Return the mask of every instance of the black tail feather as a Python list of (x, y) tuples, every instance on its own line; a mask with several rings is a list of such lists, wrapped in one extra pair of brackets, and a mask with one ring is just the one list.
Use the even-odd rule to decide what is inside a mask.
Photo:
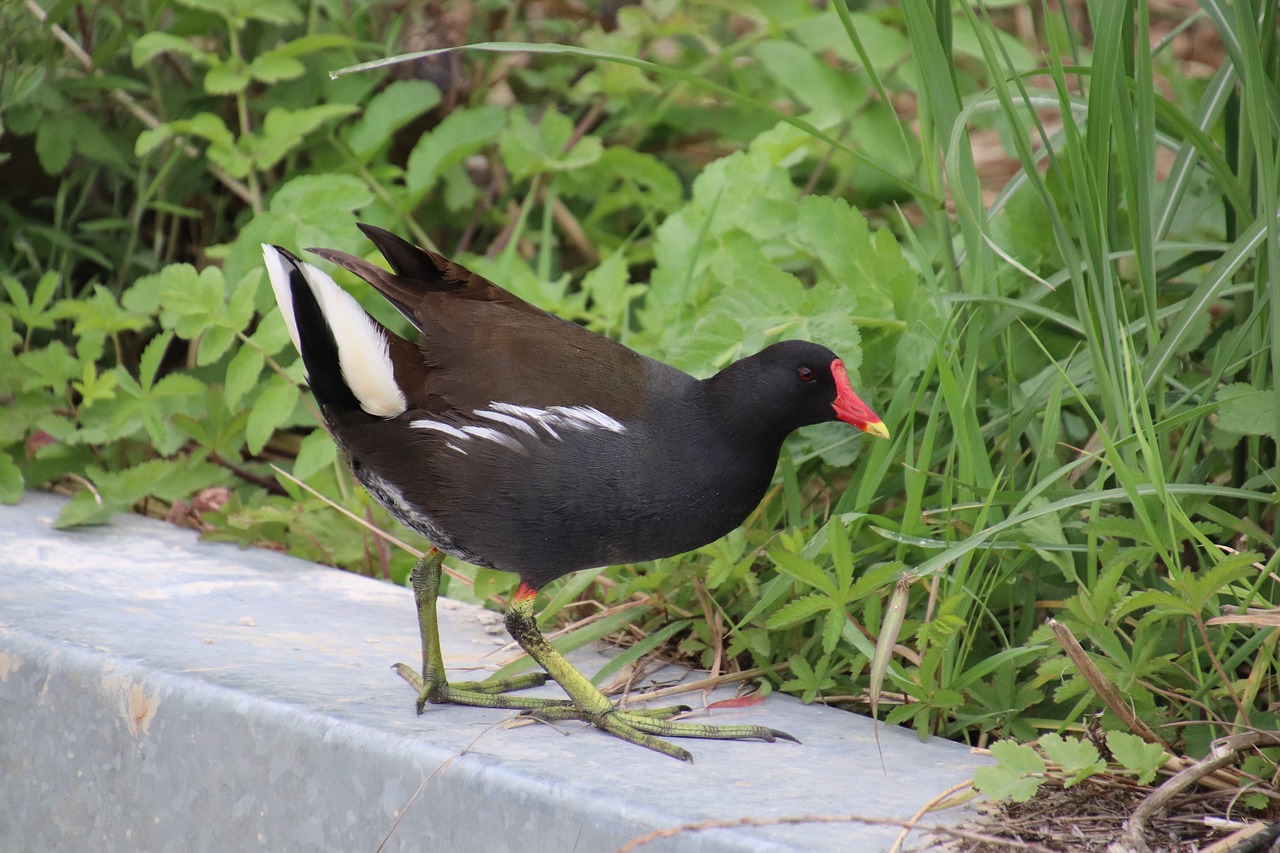
[(281, 248), (280, 250), (291, 264), (289, 283), (295, 321), (309, 384), (315, 398), (322, 406), (345, 410), (360, 410), (359, 401), (342, 376), (338, 344), (311, 287), (307, 284), (297, 258)]
[(442, 272), (450, 262), (442, 256), (423, 250), (391, 232), (365, 223), (357, 223), (357, 227), (366, 235), (393, 268), (398, 275), (435, 285), (435, 289), (450, 289), (458, 285), (444, 282)]

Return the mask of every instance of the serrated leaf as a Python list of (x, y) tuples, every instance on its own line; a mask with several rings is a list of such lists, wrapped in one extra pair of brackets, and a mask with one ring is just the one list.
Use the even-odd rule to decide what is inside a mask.
[(224, 391), (227, 406), (234, 409), (240, 400), (256, 383), (265, 363), (262, 353), (254, 346), (242, 345), (228, 363), (224, 384)]
[(829, 598), (836, 598), (838, 593), (831, 579), (822, 568), (812, 561), (785, 549), (776, 548), (769, 551), (769, 555), (777, 567), (785, 573), (822, 592)]
[(1138, 736), (1128, 732), (1114, 730), (1106, 732), (1106, 742), (1116, 761), (1128, 770), (1136, 774), (1138, 783), (1142, 785), (1149, 784), (1155, 777), (1158, 770), (1163, 766), (1169, 755), (1163, 747), (1158, 744), (1146, 742)]
[(263, 270), (254, 270), (241, 277), (229, 298), (223, 322), (229, 328), (239, 331), (245, 330), (254, 318), (257, 293), (265, 278)]
[(504, 162), (515, 178), (526, 178), (541, 172), (571, 171), (585, 167), (599, 160), (603, 152), (603, 145), (597, 137), (585, 135), (575, 141), (573, 137), (573, 122), (561, 113), (552, 110), (544, 113), (537, 125), (533, 124), (520, 112), (511, 112), (509, 126), (499, 139), (499, 149)]
[(154, 31), (140, 35), (133, 44), (131, 52), (131, 60), (135, 68), (140, 67), (161, 53), (174, 53), (185, 56), (200, 64), (207, 64), (214, 58), (212, 54), (200, 48), (188, 39), (168, 33)]
[(823, 623), (822, 638), (822, 647), (823, 653), (829, 655), (834, 651), (840, 639), (843, 627), (847, 619), (843, 609), (833, 606), (829, 610)]
[(411, 196), (416, 198), (431, 188), (446, 169), (458, 163), (471, 154), (496, 141), (505, 123), (505, 113), (501, 108), (486, 106), (477, 108), (455, 110), (428, 134), (420, 139), (408, 158), (405, 175), (405, 184)]
[(223, 357), (237, 339), (236, 331), (226, 326), (213, 326), (200, 336), (196, 360), (197, 365), (203, 367), (211, 365)]
[(827, 596), (817, 593), (812, 593), (793, 600), (785, 604), (769, 617), (766, 627), (770, 629), (777, 629), (786, 628), (799, 623), (810, 621), (818, 614), (831, 608), (832, 600)]
[(1047, 767), (1044, 761), (1032, 747), (1022, 745), (1010, 740), (1002, 740), (992, 744), (990, 750), (994, 758), (999, 761), (1001, 766), (1020, 774), (1044, 773)]
[(245, 443), (250, 453), (256, 454), (260, 452), (277, 428), (284, 424), (292, 414), (299, 397), (299, 391), (297, 387), (278, 375), (268, 381), (250, 409), (245, 429)]
[(1064, 738), (1059, 735), (1051, 733), (1043, 736), (1037, 741), (1050, 760), (1059, 765), (1068, 778), (1064, 782), (1065, 787), (1070, 787), (1088, 777), (1105, 770), (1106, 765), (1094, 744), (1079, 738)]
[(301, 211), (307, 211), (309, 216), (321, 212), (358, 209), (368, 204), (374, 196), (365, 182), (351, 175), (305, 175), (290, 180), (281, 186), (271, 200), (271, 211), (296, 214)]
[(26, 374), (23, 379), (20, 386), (22, 390), (27, 391), (48, 388), (60, 394), (73, 379), (79, 378), (81, 372), (80, 363), (60, 341), (55, 341), (41, 348), (21, 353), (17, 356), (18, 363)]
[(206, 73), (204, 80), (204, 90), (211, 95), (229, 95), (243, 92), (248, 86), (252, 79), (248, 67), (241, 61), (230, 58), (211, 66)]
[(1219, 389), (1215, 397), (1219, 403), (1216, 428), (1240, 435), (1270, 435), (1280, 422), (1280, 393), (1275, 390), (1261, 390), (1244, 383), (1234, 383)]
[(626, 256), (623, 251), (615, 251), (609, 255), (583, 277), (581, 284), (583, 291), (587, 293), (591, 300), (593, 313), (606, 321), (607, 328), (618, 328), (624, 326), (631, 297)]
[(270, 109), (264, 120), (262, 134), (254, 136), (249, 147), (252, 158), (259, 168), (270, 168), (301, 143), (308, 134), (327, 121), (354, 113), (357, 108), (348, 104), (326, 104), (297, 110), (291, 110), (278, 107)]
[[(717, 254), (717, 262), (724, 274), (732, 275), (730, 286), (721, 290), (701, 309), (702, 317), (684, 345), (676, 348), (677, 364), (699, 363), (719, 367), (730, 361), (760, 350), (776, 340), (795, 339), (821, 341), (839, 351), (851, 377), (856, 381), (861, 360), (858, 331), (849, 318), (854, 302), (830, 283), (806, 287), (794, 276), (769, 263), (731, 270), (736, 258), (745, 254), (746, 235), (741, 235), (733, 242), (725, 241), (732, 249)], [(743, 332), (735, 337), (725, 337), (726, 326), (713, 318), (721, 315), (731, 317)], [(713, 356), (721, 360), (712, 363), (705, 360)]]
[(438, 104), (441, 96), (438, 88), (428, 81), (416, 80), (399, 80), (391, 83), (386, 89), (370, 98), (359, 121), (354, 124), (347, 136), (348, 145), (360, 160), (365, 161), (390, 141), (395, 132)]
[(1001, 765), (980, 767), (975, 770), (973, 776), (974, 787), (989, 800), (997, 802), (1005, 800), (1021, 803), (1027, 802), (1035, 796), (1044, 779), (1019, 773)]
[[(1067, 546), (1067, 540), (1061, 524), (1061, 519), (1057, 513), (1047, 513), (1024, 521), (1017, 530), (1017, 536), (1032, 543), (1047, 543), (1054, 546)], [(1043, 559), (1057, 566), (1066, 581), (1073, 584), (1077, 581), (1074, 561), (1071, 555), (1060, 550), (1036, 548), (1036, 552)], [(1047, 498), (1037, 497), (1030, 504), (1030, 508), (1037, 508), (1047, 506), (1049, 502)]]
[(114, 513), (124, 508), (112, 504), (101, 503), (93, 493), (88, 491), (82, 491), (76, 493), (61, 509), (53, 525), (55, 529), (65, 529), (77, 526), (93, 525), (106, 523)]
[(316, 428), (300, 442), (292, 473), (295, 477), (305, 481), (320, 470), (327, 469), (333, 465), (337, 455), (336, 445), (325, 430)]
[(161, 363), (169, 345), (173, 338), (172, 330), (166, 330), (149, 341), (139, 361), (139, 381), (142, 387), (149, 388), (153, 386)]
[(844, 590), (848, 588), (852, 581), (854, 571), (853, 560), (847, 532), (841, 519), (835, 516), (827, 522), (828, 536), (828, 548), (836, 573), (836, 581), (839, 589)]
[(161, 378), (152, 389), (151, 395), (153, 398), (203, 395), (206, 389), (206, 385), (196, 377), (183, 373), (171, 373)]

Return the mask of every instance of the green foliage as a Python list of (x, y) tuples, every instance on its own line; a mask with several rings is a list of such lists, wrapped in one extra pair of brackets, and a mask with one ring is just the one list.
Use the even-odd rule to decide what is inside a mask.
[[(51, 482), (76, 492), (59, 523), (96, 523), (130, 507), (161, 513), (210, 489), (230, 488), (226, 504), (200, 518), (210, 538), (284, 546), (302, 555), (402, 581), (413, 559), (398, 548), (382, 556), (367, 531), (270, 467), (276, 463), (338, 506), (389, 531), (396, 524), (352, 482), (322, 430), (261, 268), (261, 242), (370, 252), (353, 224), (366, 220), (441, 249), (545, 308), (702, 375), (779, 337), (811, 337), (832, 346), (895, 438), (873, 443), (836, 424), (802, 431), (786, 446), (776, 486), (743, 529), (690, 555), (602, 573), (607, 604), (643, 599), (569, 636), (577, 644), (630, 626), (631, 661), (664, 648), (702, 666), (766, 667), (775, 687), (862, 707), (878, 640), (893, 640), (874, 676), (901, 698), (887, 719), (953, 737), (1003, 736), (1029, 740), (1104, 707), (1042, 623), (1051, 614), (1078, 636), (1098, 668), (1150, 726), (1191, 721), (1177, 746), (1193, 754), (1236, 725), (1274, 726), (1276, 658), (1270, 631), (1239, 616), (1275, 602), (1280, 250), (1275, 44), (1247, 17), (1252, 5), (1205, 1), (1200, 22), (1230, 48), (1210, 77), (1190, 73), (1150, 31), (1144, 4), (1088, 4), (1090, 43), (1064, 11), (1042, 14), (1038, 44), (1008, 36), (1005, 5), (959, 4), (949, 20), (930, 3), (706, 5), (646, 3), (619, 9), (616, 22), (508, 16), (497, 33), (487, 15), (465, 23), (479, 48), (331, 79), (331, 71), (396, 51), (410, 25), (393, 3), (153, 1), (119, 7), (60, 2), (42, 23), (21, 3), (0, 8), (6, 43), (0, 87), (0, 185), (26, 187), (0, 198), (7, 243), (0, 247), (0, 500)], [(1098, 770), (1090, 745), (1058, 740), (1040, 745), (1072, 780)], [(987, 791), (1029, 797), (1043, 772), (1008, 758)], [(475, 588), (451, 582), (450, 594), (480, 597), (510, 592), (510, 575), (459, 567)], [(551, 589), (550, 620), (595, 588), (585, 572)], [(1116, 734), (1115, 759), (1145, 780), (1157, 757)], [(1012, 176), (982, 174), (974, 148), (993, 138)], [(363, 286), (352, 292), (385, 323), (404, 323)], [(885, 615), (891, 589), (906, 585), (904, 608)], [(55, 26), (92, 52), (70, 55)]]
[(1052, 781), (1068, 788), (1101, 773), (1134, 778), (1139, 785), (1149, 785), (1170, 756), (1158, 744), (1151, 744), (1128, 732), (1111, 731), (1106, 733), (1105, 742), (1113, 760), (1109, 762), (1103, 758), (1095, 744), (1085, 739), (1049, 734), (1039, 737), (1035, 747), (1004, 741), (995, 742), (989, 750), (998, 763), (975, 770), (974, 785), (987, 799), (1025, 802), (1031, 799), (1043, 784)]

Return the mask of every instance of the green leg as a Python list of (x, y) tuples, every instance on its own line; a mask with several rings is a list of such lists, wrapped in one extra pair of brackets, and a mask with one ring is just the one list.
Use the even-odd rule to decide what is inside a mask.
[(422, 669), (420, 674), (407, 664), (399, 663), (394, 666), (395, 671), (418, 691), (417, 709), (420, 714), (427, 704), (458, 704), (492, 708), (535, 710), (567, 705), (564, 700), (528, 697), (515, 697), (503, 695), (509, 692), (542, 685), (547, 681), (547, 673), (532, 673), (511, 678), (452, 684), (448, 682), (439, 641), (437, 601), (441, 578), (443, 554), (435, 548), (414, 566), (411, 575), (419, 619), (422, 648)]
[(574, 719), (588, 722), (609, 733), (628, 741), (684, 761), (693, 760), (689, 752), (662, 739), (668, 737), (774, 741), (780, 739), (798, 742), (795, 738), (783, 732), (761, 726), (719, 726), (674, 722), (665, 718), (689, 709), (681, 707), (644, 711), (620, 710), (548, 642), (537, 627), (533, 614), (534, 591), (523, 583), (505, 614), (508, 631), (533, 659), (539, 663), (573, 700), (573, 704), (530, 709), (529, 714), (536, 718), (549, 721)]

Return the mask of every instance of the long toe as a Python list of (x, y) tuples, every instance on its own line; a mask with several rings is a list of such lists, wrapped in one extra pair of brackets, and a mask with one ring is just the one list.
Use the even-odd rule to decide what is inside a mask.
[(543, 686), (549, 679), (549, 675), (544, 672), (531, 672), (524, 674), (504, 679), (490, 678), (483, 681), (460, 683), (453, 685), (459, 689), (468, 690), (480, 693), (497, 694), (511, 692)]
[(615, 712), (616, 715), (621, 715), (626, 723), (645, 732), (663, 737), (676, 737), (727, 740), (757, 740), (772, 743), (779, 739), (799, 743), (798, 739), (784, 732), (763, 726), (745, 725), (728, 726), (682, 722), (677, 722), (634, 715), (630, 712)]
[(688, 713), (693, 710), (690, 706), (684, 705), (678, 705), (652, 709), (644, 708), (632, 708), (626, 709), (625, 713), (630, 715), (646, 717), (653, 719), (668, 719)]

